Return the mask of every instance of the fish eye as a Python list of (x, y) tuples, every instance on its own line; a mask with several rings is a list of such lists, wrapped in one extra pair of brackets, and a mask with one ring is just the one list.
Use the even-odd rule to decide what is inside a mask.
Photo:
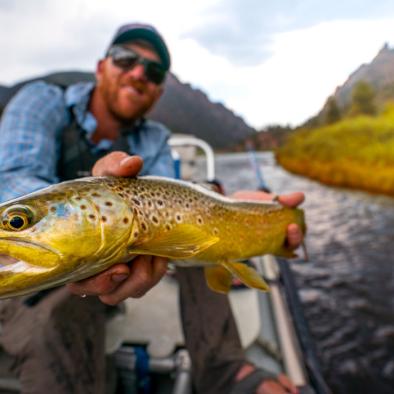
[(13, 231), (19, 231), (23, 230), (29, 226), (32, 222), (33, 217), (33, 213), (28, 207), (20, 206), (13, 206), (4, 211), (1, 218), (1, 221), (5, 229)]

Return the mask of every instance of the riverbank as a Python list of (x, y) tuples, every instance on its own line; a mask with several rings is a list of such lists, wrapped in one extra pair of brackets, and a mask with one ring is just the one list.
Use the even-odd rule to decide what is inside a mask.
[(332, 125), (321, 127), (311, 130), (301, 130), (296, 132), (288, 139), (287, 143), (276, 151), (276, 158), (279, 164), (291, 172), (308, 177), (329, 185), (353, 188), (394, 196), (394, 105), (390, 105), (385, 112), (376, 117), (366, 116), (345, 119)]

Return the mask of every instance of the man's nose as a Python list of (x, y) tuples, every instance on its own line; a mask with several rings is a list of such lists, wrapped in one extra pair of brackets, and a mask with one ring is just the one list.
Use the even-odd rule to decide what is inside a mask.
[(133, 76), (135, 79), (142, 80), (146, 81), (146, 77), (144, 65), (139, 63), (137, 64), (129, 70), (126, 73)]

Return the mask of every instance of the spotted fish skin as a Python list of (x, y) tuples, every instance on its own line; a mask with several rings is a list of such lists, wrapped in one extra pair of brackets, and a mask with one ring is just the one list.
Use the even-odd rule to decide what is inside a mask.
[(11, 297), (85, 278), (104, 270), (115, 263), (129, 261), (134, 255), (145, 254), (161, 256), (206, 265), (206, 275), (208, 283), (215, 291), (228, 292), (231, 275), (239, 276), (248, 286), (266, 290), (266, 285), (256, 274), (235, 261), (266, 253), (285, 254), (284, 243), (288, 224), (296, 223), (304, 227), (303, 210), (286, 208), (278, 204), (235, 201), (190, 183), (157, 177), (126, 178), (114, 177), (90, 177), (61, 183), (0, 205), (0, 254), (11, 258), (0, 258), (0, 297)]

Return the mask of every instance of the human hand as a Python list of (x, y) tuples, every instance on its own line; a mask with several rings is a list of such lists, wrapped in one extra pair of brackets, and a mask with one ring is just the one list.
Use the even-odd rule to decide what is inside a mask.
[[(268, 378), (263, 380), (259, 385), (256, 390), (255, 394), (298, 394), (299, 392), (297, 388), (285, 374), (281, 373), (276, 378)], [(235, 380), (238, 382), (245, 378), (257, 368), (253, 365), (248, 363), (242, 366), (238, 372)]]
[[(305, 197), (302, 192), (295, 192), (290, 194), (278, 196), (270, 193), (266, 193), (261, 191), (255, 191), (244, 190), (235, 192), (232, 196), (233, 198), (241, 200), (251, 200), (270, 201), (275, 200), (285, 206), (292, 207), (296, 207), (304, 201)], [(287, 231), (287, 246), (291, 249), (296, 249), (302, 243), (303, 239), (303, 234), (301, 228), (297, 225), (293, 223), (288, 226)]]
[(136, 298), (142, 297), (145, 293), (158, 283), (167, 270), (167, 259), (161, 257), (140, 255), (135, 257), (130, 265), (126, 264), (115, 264), (108, 269), (96, 275), (81, 281), (67, 285), (68, 289), (74, 294), (82, 296), (88, 295), (91, 296), (98, 296), (103, 303), (110, 305), (115, 305), (129, 297)]
[(279, 374), (276, 380), (270, 379), (265, 380), (258, 386), (256, 394), (298, 394), (298, 389), (285, 374)]
[[(133, 260), (131, 264), (115, 264), (108, 269), (96, 275), (76, 283), (71, 283), (67, 285), (68, 289), (73, 293), (80, 296), (87, 295), (91, 295), (98, 296), (102, 302), (111, 305), (115, 305), (129, 297), (137, 298), (142, 296), (155, 285), (156, 285), (166, 272), (168, 260), (166, 258), (150, 256), (136, 256)], [(136, 176), (141, 169), (143, 163), (141, 158), (137, 156), (130, 156), (123, 152), (112, 152), (97, 161), (93, 168), (92, 172), (94, 176), (102, 176), (106, 175), (119, 176)]]
[(92, 176), (107, 176), (105, 175), (118, 176), (133, 177), (137, 175), (141, 169), (143, 165), (142, 159), (138, 156), (131, 156), (124, 152), (119, 151), (115, 151), (108, 154), (97, 161), (93, 167), (92, 172)]

